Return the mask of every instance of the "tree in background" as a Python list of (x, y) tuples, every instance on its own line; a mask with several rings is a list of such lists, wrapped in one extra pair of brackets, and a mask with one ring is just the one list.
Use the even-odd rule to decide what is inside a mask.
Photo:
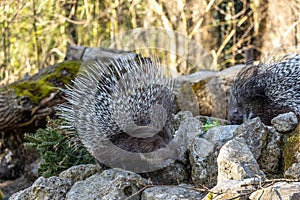
[[(2, 34), (0, 41), (0, 80), (2, 84), (12, 82), (23, 77), (25, 73), (33, 74), (40, 69), (63, 60), (67, 45), (103, 46), (103, 42), (109, 40), (118, 44), (119, 36), (122, 32), (141, 27), (158, 27), (177, 31), (196, 41), (208, 51), (213, 59), (212, 69), (216, 70), (221, 69), (240, 63), (244, 63), (247, 51), (247, 61), (257, 60), (261, 55), (279, 46), (289, 46), (298, 45), (299, 35), (299, 0), (292, 0), (288, 4), (282, 0), (275, 0), (271, 2), (260, 0), (205, 0), (201, 1), (183, 0), (170, 1), (164, 0), (116, 0), (112, 1), (104, 0), (3, 0), (0, 4), (0, 27)], [(170, 65), (174, 65), (177, 71), (182, 74), (190, 73), (201, 69), (183, 62), (180, 57), (161, 52), (154, 52), (160, 58)], [(118, 46), (112, 46), (116, 48), (123, 48)]]

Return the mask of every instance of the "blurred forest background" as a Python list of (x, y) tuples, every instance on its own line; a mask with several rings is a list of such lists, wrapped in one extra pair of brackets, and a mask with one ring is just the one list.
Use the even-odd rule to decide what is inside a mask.
[[(278, 47), (289, 47), (298, 45), (300, 26), (300, 0), (292, 0), (288, 1), (280, 0), (179, 0), (116, 0), (112, 1), (108, 0), (0, 0), (0, 28), (1, 32), (0, 43), (0, 85), (4, 85), (15, 81), (23, 77), (27, 72), (30, 76), (40, 69), (64, 60), (67, 45), (79, 45), (95, 47), (103, 47), (102, 42), (109, 40), (118, 43), (118, 34), (136, 28), (158, 27), (177, 31), (183, 34), (188, 38), (197, 41), (210, 55), (212, 59), (211, 69), (216, 70), (223, 69), (236, 64), (245, 62), (245, 56), (257, 61), (265, 54)], [(185, 66), (176, 68), (180, 74), (190, 73), (198, 69)], [(165, 58), (169, 64), (176, 65), (180, 59), (168, 54)], [(110, 46), (114, 48), (123, 48), (116, 46)]]

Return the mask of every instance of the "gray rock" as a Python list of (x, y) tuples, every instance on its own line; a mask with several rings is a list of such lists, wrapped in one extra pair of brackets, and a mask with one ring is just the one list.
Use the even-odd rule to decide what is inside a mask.
[(280, 170), (280, 161), (282, 154), (281, 139), (281, 135), (272, 127), (269, 128), (268, 141), (266, 147), (262, 150), (262, 154), (261, 155), (257, 161), (261, 169), (265, 172), (269, 174), (278, 175), (278, 174)]
[(179, 128), (181, 123), (186, 119), (191, 118), (193, 118), (193, 114), (189, 111), (182, 111), (178, 112), (174, 117), (174, 121), (175, 129), (177, 132)]
[[(127, 198), (138, 191), (147, 184), (147, 180), (142, 178), (141, 176), (132, 172), (127, 171), (119, 169), (104, 170), (101, 174), (96, 174), (88, 178), (83, 181), (79, 181), (75, 183), (67, 194), (66, 200), (74, 200), (78, 199), (83, 200), (95, 199), (108, 200), (114, 199), (115, 200), (122, 200)], [(130, 199), (139, 199), (139, 194)]]
[(261, 189), (254, 192), (250, 195), (249, 199), (252, 200), (270, 200), (274, 199), (287, 200), (299, 200), (300, 198), (300, 182), (293, 182), (289, 183), (285, 182), (278, 182), (273, 185), (266, 188)]
[(297, 162), (292, 164), (292, 166), (291, 166), (286, 170), (284, 174), (286, 178), (287, 177), (290, 178), (299, 179), (300, 177), (300, 152), (298, 152), (295, 157), (296, 157)]
[[(178, 82), (187, 82), (191, 84), (195, 95), (197, 99), (198, 108), (194, 109), (192, 113), (200, 112), (201, 115), (212, 116), (225, 119), (227, 114), (228, 100), (230, 87), (234, 79), (235, 75), (244, 65), (238, 65), (233, 67), (232, 67), (219, 72), (215, 71), (202, 70), (198, 72), (188, 75), (180, 76), (177, 78)], [(195, 101), (190, 99), (191, 94), (190, 93), (181, 95), (180, 96), (182, 100), (186, 96), (188, 97), (188, 101), (184, 101), (188, 106), (191, 102)], [(190, 106), (190, 108), (196, 108), (193, 103), (193, 107)], [(185, 106), (184, 102), (181, 104)]]
[(158, 186), (154, 187), (148, 188), (142, 193), (141, 200), (198, 200), (204, 197), (205, 193), (204, 192), (200, 192), (190, 189), (178, 186)]
[(285, 133), (292, 132), (296, 127), (298, 123), (298, 121), (297, 117), (294, 112), (291, 112), (287, 113), (281, 114), (277, 116), (271, 120), (271, 123), (278, 132)]
[(182, 111), (190, 111), (192, 115), (196, 116), (199, 115), (199, 109), (197, 99), (191, 86), (191, 84), (185, 81), (184, 81), (178, 80), (180, 81), (175, 81), (173, 93), (176, 95), (175, 102), (175, 107)]
[(180, 122), (184, 120), (185, 119), (192, 118), (193, 116), (192, 112), (188, 111), (181, 111), (177, 113), (174, 117), (174, 121), (178, 121)]
[(186, 164), (187, 164), (187, 161), (186, 152), (190, 147), (193, 142), (194, 138), (198, 136), (203, 135), (204, 131), (202, 122), (197, 119), (193, 117), (186, 117), (188, 118), (183, 118), (178, 129), (175, 133), (174, 139), (173, 140), (178, 144), (179, 148), (180, 155), (178, 159), (180, 161)]
[(189, 151), (189, 157), (192, 171), (191, 172), (191, 176), (192, 180), (195, 185), (203, 184), (207, 186), (207, 187), (211, 187), (215, 185), (217, 180), (217, 163), (216, 159), (218, 154), (214, 152), (215, 146), (213, 143), (206, 140), (202, 138), (196, 138), (193, 142)]
[(105, 61), (109, 59), (113, 59), (126, 56), (129, 58), (133, 59), (135, 58), (137, 54), (132, 51), (126, 51), (114, 49), (104, 48), (95, 48), (91, 47), (79, 46), (69, 45), (67, 48), (66, 57), (65, 55), (65, 60), (79, 60), (86, 61), (100, 59), (103, 61)]
[(224, 145), (226, 142), (232, 139), (233, 139), (233, 133), (236, 129), (236, 128), (240, 126), (236, 125), (229, 125), (227, 126), (219, 126), (213, 127), (208, 130), (203, 137), (207, 140), (212, 141), (210, 142), (216, 143), (220, 146)]
[(15, 193), (11, 196), (10, 196), (9, 200), (31, 200), (33, 197), (32, 188), (30, 187), (27, 188), (23, 190), (19, 190), (21, 191)]
[(251, 193), (251, 191), (256, 191), (261, 181), (259, 178), (248, 178), (250, 179), (238, 180), (226, 180), (220, 183), (209, 191), (212, 191), (201, 200), (212, 200), (210, 199), (217, 200), (233, 199), (238, 200), (248, 200)]
[(256, 159), (258, 159), (262, 154), (262, 150), (266, 147), (267, 143), (268, 136), (269, 130), (261, 121), (259, 118), (255, 118), (248, 121), (247, 121), (238, 127), (234, 132), (234, 138), (238, 141), (248, 146)]
[(104, 171), (103, 170), (99, 165), (88, 164), (79, 165), (75, 166), (74, 166), (60, 173), (59, 177), (71, 180), (73, 182), (84, 180), (94, 174), (100, 172)]
[(218, 167), (218, 184), (225, 180), (240, 180), (253, 177), (257, 175), (263, 178), (265, 177), (264, 173), (260, 170), (256, 160), (253, 155), (249, 148), (244, 144), (234, 139), (227, 142), (221, 149), (219, 155), (217, 159)]
[(66, 194), (71, 187), (72, 184), (70, 180), (57, 177), (53, 176), (54, 177), (47, 178), (41, 177), (36, 180), (31, 187), (14, 194), (10, 197), (10, 200), (30, 200), (34, 199), (53, 200), (59, 200), (64, 199)]
[(217, 159), (220, 149), (225, 142), (233, 138), (233, 132), (237, 126), (218, 126), (209, 129), (203, 136), (205, 138), (195, 138), (191, 144), (189, 148), (189, 158), (191, 166), (191, 177), (194, 184), (197, 185), (202, 184), (208, 187), (214, 187), (217, 183), (217, 176), (218, 172), (217, 163)]
[(147, 179), (151, 180), (152, 183), (157, 184), (166, 184), (170, 185), (174, 184), (178, 184), (178, 182), (188, 182), (189, 180), (189, 175), (186, 169), (186, 166), (179, 162), (176, 162), (164, 168), (151, 172), (141, 174), (141, 176)]
[(197, 119), (193, 117), (189, 117), (182, 120), (178, 129), (175, 134), (175, 136), (180, 135), (185, 135), (189, 140), (185, 142), (191, 142), (195, 136), (199, 136), (203, 135), (204, 131), (203, 130), (203, 126), (202, 122)]
[(278, 174), (280, 166), (279, 165), (282, 152), (281, 143), (281, 136), (274, 128), (270, 127), (264, 125), (258, 117), (253, 119), (249, 120), (244, 123), (237, 128), (234, 132), (234, 138), (238, 141), (248, 146), (253, 154), (259, 165), (262, 170), (268, 173), (274, 174)]

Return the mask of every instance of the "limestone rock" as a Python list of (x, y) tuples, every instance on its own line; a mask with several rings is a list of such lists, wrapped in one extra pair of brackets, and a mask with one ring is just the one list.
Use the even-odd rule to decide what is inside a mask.
[(273, 127), (269, 127), (269, 131), (267, 143), (265, 147), (262, 151), (261, 155), (257, 161), (262, 171), (266, 172), (266, 173), (274, 175), (278, 175), (278, 173), (281, 169), (280, 170), (280, 165), (282, 153), (281, 134), (276, 131)]
[(188, 91), (184, 90), (186, 93), (187, 91), (189, 95), (179, 95), (184, 97), (188, 96), (188, 100), (183, 102), (190, 105), (192, 101), (194, 105), (187, 107), (195, 110), (190, 110), (194, 113), (200, 112), (201, 115), (212, 116), (225, 119), (227, 115), (228, 99), (231, 85), (234, 79), (235, 75), (245, 65), (237, 65), (226, 69), (219, 72), (215, 71), (204, 70), (191, 74), (177, 77), (178, 82), (181, 82), (185, 84), (188, 83), (190, 84), (192, 88), (197, 100), (198, 108), (195, 109), (194, 100), (191, 101), (189, 89)]
[(253, 177), (257, 175), (263, 178), (265, 177), (264, 173), (260, 169), (255, 158), (249, 148), (244, 144), (234, 139), (227, 142), (221, 149), (219, 155), (217, 159), (218, 167), (218, 184), (225, 180), (240, 180)]
[(59, 200), (64, 199), (66, 194), (71, 187), (72, 184), (70, 180), (57, 177), (53, 176), (54, 177), (47, 178), (41, 177), (36, 180), (31, 187), (28, 188), (12, 195), (9, 199), (12, 200), (30, 200), (34, 199), (53, 200)]
[[(189, 149), (195, 138), (201, 135), (203, 135), (204, 131), (203, 130), (203, 126), (202, 122), (195, 118), (189, 115), (190, 112), (185, 113), (181, 119), (181, 122), (178, 129), (175, 133), (174, 139), (173, 140), (179, 145), (179, 149), (180, 155), (178, 159), (180, 161), (186, 164), (187, 164), (187, 160), (186, 153), (187, 149)], [(177, 119), (181, 117), (177, 114), (175, 117), (176, 117)]]
[(289, 200), (299, 200), (300, 198), (300, 182), (293, 182), (289, 183), (285, 182), (278, 182), (273, 185), (266, 188), (264, 188), (252, 193), (249, 198), (251, 200), (270, 200), (274, 199)]
[(291, 112), (287, 113), (281, 114), (271, 120), (271, 123), (278, 132), (286, 133), (288, 132), (292, 132), (296, 127), (298, 123), (298, 121), (297, 117), (294, 112)]
[(234, 133), (234, 138), (238, 141), (248, 146), (253, 154), (255, 159), (257, 159), (262, 155), (262, 151), (265, 147), (267, 143), (268, 136), (269, 130), (261, 121), (259, 118), (255, 118), (245, 122), (236, 129)]
[(74, 166), (60, 173), (59, 177), (71, 180), (73, 182), (81, 181), (84, 180), (94, 174), (98, 172), (102, 172), (103, 171), (101, 167), (99, 165), (87, 164), (85, 165), (84, 164), (80, 165)]
[(191, 172), (191, 177), (195, 185), (203, 184), (207, 186), (207, 187), (211, 187), (215, 185), (217, 181), (217, 163), (216, 159), (217, 157), (217, 152), (213, 151), (215, 150), (215, 146), (213, 143), (202, 138), (195, 138), (189, 151), (189, 157), (192, 171)]
[[(88, 178), (83, 181), (79, 181), (74, 184), (66, 196), (66, 200), (100, 199), (105, 200), (115, 199), (116, 200), (122, 200), (127, 198), (138, 191), (147, 184), (147, 180), (142, 178), (141, 176), (132, 172), (127, 171), (119, 169), (104, 170), (101, 174), (96, 174)], [(131, 198), (132, 199), (139, 199), (138, 195)]]
[(300, 177), (300, 153), (299, 151), (296, 155), (296, 158), (297, 162), (292, 164), (293, 165), (286, 170), (284, 176), (285, 174), (285, 177), (293, 178), (295, 179), (299, 179)]
[(210, 199), (217, 200), (233, 199), (238, 200), (248, 200), (251, 193), (251, 191), (255, 191), (258, 187), (259, 184), (261, 180), (257, 178), (247, 178), (249, 179), (239, 180), (226, 180), (220, 183), (218, 183), (218, 185), (211, 189), (211, 193), (205, 196), (206, 197), (201, 200), (212, 200)]
[(188, 182), (189, 180), (189, 175), (187, 171), (186, 166), (184, 165), (180, 162), (175, 162), (164, 168), (151, 172), (141, 174), (142, 177), (148, 180), (148, 179), (154, 184), (166, 184), (170, 185), (174, 184), (177, 185), (179, 181), (180, 182)]
[(226, 126), (218, 126), (210, 128), (207, 132), (203, 137), (207, 140), (212, 141), (210, 142), (216, 143), (220, 146), (224, 145), (226, 142), (232, 139), (233, 139), (233, 133), (236, 129), (236, 128), (240, 126), (236, 125), (228, 125)]
[(205, 195), (205, 193), (204, 192), (200, 192), (190, 189), (182, 187), (176, 186), (158, 186), (154, 187), (148, 188), (142, 193), (141, 200), (180, 200), (178, 199), (198, 200), (204, 197)]

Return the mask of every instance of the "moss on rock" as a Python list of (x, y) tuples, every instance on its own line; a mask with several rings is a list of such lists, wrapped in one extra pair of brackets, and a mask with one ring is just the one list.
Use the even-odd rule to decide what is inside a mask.
[(29, 97), (32, 102), (37, 103), (42, 99), (50, 95), (50, 93), (56, 91), (58, 86), (62, 86), (66, 84), (69, 84), (72, 79), (74, 79), (81, 65), (81, 61), (68, 61), (57, 64), (53, 70), (44, 76), (37, 80), (31, 80), (21, 81), (15, 84), (10, 85), (7, 89), (13, 89), (16, 95), (19, 96), (25, 96)]
[(299, 123), (297, 127), (290, 135), (289, 135), (284, 144), (283, 156), (284, 166), (284, 171), (286, 171), (292, 164), (296, 162), (296, 160), (295, 156), (300, 150), (300, 128)]
[(52, 92), (54, 91), (54, 88), (52, 84), (41, 80), (37, 81), (31, 81), (21, 82), (17, 84), (12, 87), (17, 96), (25, 96), (29, 97), (32, 102), (37, 103), (42, 99), (46, 97)]
[(47, 75), (42, 79), (46, 80), (48, 82), (56, 81), (58, 80), (65, 84), (69, 84), (72, 79), (76, 76), (79, 69), (81, 65), (81, 62), (79, 61), (68, 61), (60, 63), (56, 66), (56, 67), (54, 72)]

